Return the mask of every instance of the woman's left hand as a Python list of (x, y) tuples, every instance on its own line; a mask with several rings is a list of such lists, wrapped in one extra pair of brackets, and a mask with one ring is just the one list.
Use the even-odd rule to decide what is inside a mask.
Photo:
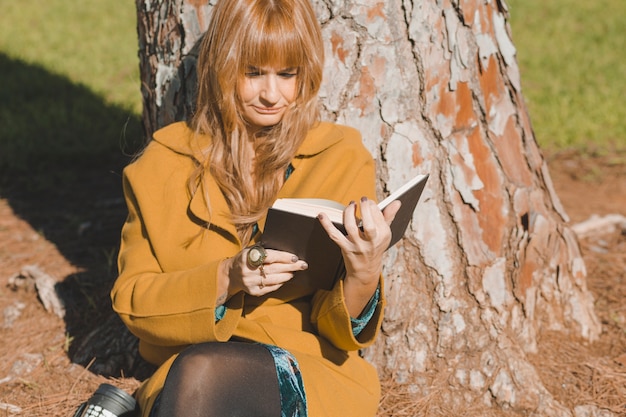
[(326, 215), (320, 213), (319, 220), (331, 239), (339, 246), (342, 252), (346, 269), (346, 276), (344, 282), (344, 289), (347, 307), (352, 317), (357, 317), (370, 299), (376, 289), (382, 269), (382, 259), (391, 239), (390, 225), (400, 207), (400, 201), (393, 201), (382, 213), (375, 201), (363, 197), (360, 203), (361, 220), (356, 217), (356, 203), (351, 203), (344, 211), (344, 225), (347, 236), (337, 229)]

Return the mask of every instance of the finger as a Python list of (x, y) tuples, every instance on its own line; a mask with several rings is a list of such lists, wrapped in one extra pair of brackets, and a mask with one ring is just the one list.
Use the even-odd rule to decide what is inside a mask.
[(308, 265), (306, 261), (298, 258), (297, 256), (291, 253), (282, 251), (268, 249), (267, 251), (268, 255), (265, 261), (266, 271), (268, 267), (274, 272), (293, 272), (308, 269)]
[(265, 277), (261, 277), (262, 279), (262, 283), (266, 286), (270, 286), (282, 285), (294, 278), (294, 273), (290, 272), (283, 272), (279, 273), (272, 273), (270, 274), (266, 273)]
[(264, 264), (257, 272), (258, 275), (263, 276), (267, 279), (274, 283), (285, 282), (292, 278), (295, 272), (308, 269), (308, 264), (302, 260), (297, 263), (293, 264), (279, 264), (281, 263)]
[(395, 200), (386, 207), (383, 211), (383, 215), (387, 224), (390, 225), (393, 221), (401, 206), (401, 201), (399, 200)]
[(363, 197), (361, 200), (361, 211), (362, 223), (361, 228), (363, 232), (363, 236), (370, 240), (374, 239), (378, 233), (378, 226), (380, 221), (381, 223), (384, 219), (381, 212), (376, 203), (372, 200)]
[(349, 242), (343, 232), (338, 229), (337, 228), (330, 219), (329, 216), (322, 212), (317, 216), (322, 226), (330, 238), (341, 247), (345, 247)]
[(266, 249), (267, 256), (264, 263), (275, 263), (290, 264), (297, 263), (299, 260), (298, 256), (289, 252), (282, 251), (270, 249)]
[(254, 290), (249, 293), (251, 295), (257, 296), (258, 297), (266, 295), (275, 291), (279, 289), (284, 285), (282, 284), (279, 284), (275, 285), (264, 285), (262, 286), (260, 285)]
[(276, 273), (268, 274), (266, 271), (264, 274), (260, 274), (260, 279), (256, 280), (254, 284), (250, 287), (249, 294), (257, 296), (261, 296), (277, 290), (283, 286), (287, 282), (293, 278), (294, 274), (292, 273)]
[(343, 213), (343, 221), (344, 227), (348, 236), (359, 236), (360, 228), (362, 223), (361, 219), (357, 218), (356, 213), (356, 204), (353, 200), (346, 208)]

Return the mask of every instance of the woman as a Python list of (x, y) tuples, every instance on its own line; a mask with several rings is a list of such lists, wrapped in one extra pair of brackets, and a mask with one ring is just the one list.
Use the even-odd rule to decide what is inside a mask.
[[(124, 170), (124, 190), (130, 215), (123, 228), (119, 260), (120, 274), (112, 291), (113, 307), (140, 341), (140, 354), (159, 368), (136, 392), (144, 416), (374, 416), (381, 389), (374, 368), (358, 356), (358, 350), (373, 343), (382, 319), (384, 298), (381, 274), (383, 254), (390, 240), (389, 225), (400, 203), (393, 204), (382, 214), (375, 204), (375, 166), (355, 129), (318, 121), (317, 95), (323, 71), (323, 45), (320, 29), (308, 0), (218, 0), (199, 53), (197, 110), (189, 124), (176, 123), (158, 131), (141, 156)], [(260, 248), (265, 214), (277, 197), (309, 197), (328, 198), (348, 204), (343, 216), (347, 235), (340, 232), (322, 212), (318, 219), (343, 252), (345, 271), (328, 291), (298, 281), (298, 272), (307, 268), (307, 261), (285, 252)]]

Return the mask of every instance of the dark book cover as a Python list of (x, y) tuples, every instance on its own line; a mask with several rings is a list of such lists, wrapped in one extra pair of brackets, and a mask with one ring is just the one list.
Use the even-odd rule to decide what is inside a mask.
[[(295, 272), (294, 282), (304, 285), (310, 285), (316, 288), (328, 289), (332, 288), (336, 278), (342, 274), (344, 267), (340, 248), (330, 239), (317, 218), (297, 213), (285, 211), (272, 207), (268, 211), (261, 244), (266, 248), (280, 250), (292, 253), (307, 262), (309, 266), (308, 270)], [(400, 200), (402, 204), (391, 225), (392, 237), (389, 247), (395, 245), (404, 235), (428, 179), (428, 175), (421, 175), (414, 178), (379, 203), (381, 210), (393, 201)], [(327, 211), (327, 207), (320, 205), (318, 212)], [(343, 231), (343, 225), (335, 221), (335, 225)]]

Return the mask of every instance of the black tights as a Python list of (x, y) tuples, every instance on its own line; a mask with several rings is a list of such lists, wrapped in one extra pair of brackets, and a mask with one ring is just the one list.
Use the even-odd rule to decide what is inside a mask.
[(223, 417), (281, 417), (280, 393), (276, 370), (272, 355), (264, 346), (257, 344), (233, 342), (220, 343), (216, 342), (193, 345), (183, 351), (173, 363), (160, 396), (159, 404), (153, 412), (153, 416), (160, 417), (218, 416)]

